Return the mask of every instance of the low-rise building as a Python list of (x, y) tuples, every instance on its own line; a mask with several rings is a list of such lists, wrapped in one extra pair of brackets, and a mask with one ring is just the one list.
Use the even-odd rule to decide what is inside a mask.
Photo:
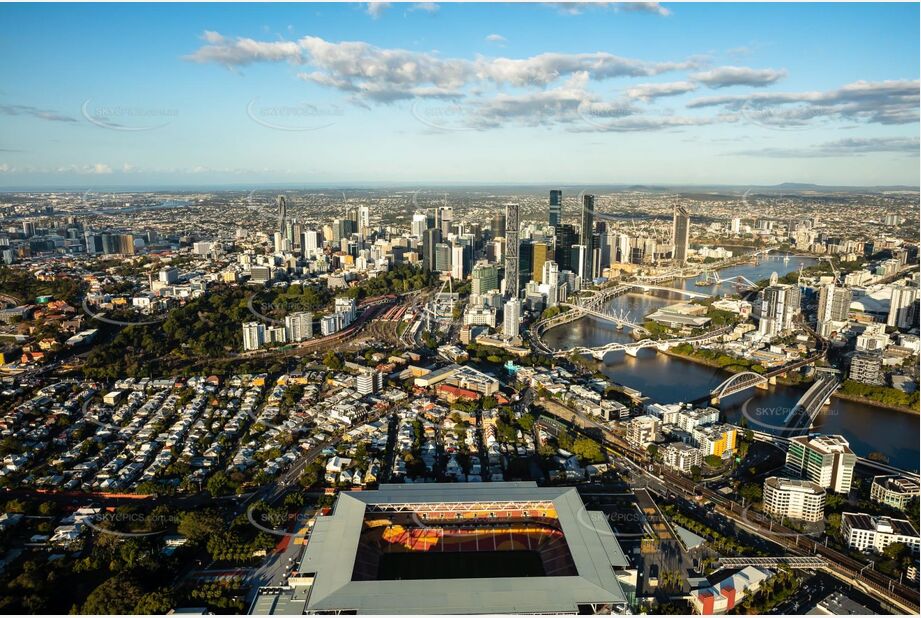
[(911, 500), (919, 496), (919, 483), (914, 479), (892, 475), (887, 476), (877, 476), (872, 479), (870, 496), (872, 500), (895, 508), (904, 511)]
[(883, 516), (876, 517), (868, 514), (852, 513), (844, 512), (841, 518), (841, 531), (847, 546), (858, 551), (873, 551), (881, 554), (891, 543), (902, 543), (909, 547), (913, 553), (918, 553), (921, 541), (916, 530), (909, 520), (891, 518)]
[(666, 466), (686, 474), (690, 474), (694, 466), (701, 467), (703, 457), (700, 450), (688, 444), (682, 442), (670, 443), (662, 450), (663, 460)]
[(739, 604), (747, 595), (758, 591), (765, 580), (771, 577), (772, 573), (763, 568), (748, 566), (729, 577), (715, 584), (691, 591), (690, 596), (691, 603), (697, 613), (701, 615), (717, 615), (727, 613)]
[(658, 418), (648, 415), (632, 418), (628, 423), (626, 438), (629, 443), (634, 446), (645, 449), (648, 445), (654, 443), (657, 438), (660, 426), (660, 422)]
[(813, 482), (806, 480), (769, 477), (764, 481), (763, 492), (763, 508), (764, 512), (774, 517), (791, 519), (808, 522), (818, 522), (823, 519), (826, 494), (825, 489)]

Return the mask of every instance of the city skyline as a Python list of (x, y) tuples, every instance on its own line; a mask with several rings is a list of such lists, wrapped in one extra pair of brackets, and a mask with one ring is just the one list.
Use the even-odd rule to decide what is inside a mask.
[[(918, 5), (734, 5), (628, 3), (552, 5), (368, 4), (178, 6), (167, 14), (145, 5), (61, 6), (51, 14), (34, 5), (4, 5), (4, 55), (17, 60), (2, 68), (5, 86), (0, 96), (0, 189), (305, 185), (378, 184), (558, 184), (773, 185), (787, 182), (859, 186), (918, 185)], [(104, 18), (105, 36), (89, 36)]]

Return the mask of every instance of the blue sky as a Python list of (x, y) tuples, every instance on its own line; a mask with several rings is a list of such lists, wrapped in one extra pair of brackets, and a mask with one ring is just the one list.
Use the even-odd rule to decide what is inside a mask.
[(744, 4), (608, 3), (604, 5), (362, 4), (0, 5), (0, 187), (65, 187), (301, 183), (631, 183), (770, 184), (784, 182), (861, 185), (919, 183), (919, 6), (915, 4)]

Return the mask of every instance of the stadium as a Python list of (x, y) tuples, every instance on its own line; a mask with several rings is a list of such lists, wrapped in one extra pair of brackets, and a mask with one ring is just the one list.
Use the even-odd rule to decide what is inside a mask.
[(575, 487), (541, 488), (530, 482), (519, 483), (384, 485), (375, 491), (341, 493), (330, 515), (319, 518), (313, 528), (296, 576), (290, 578), (288, 587), (264, 592), (257, 598), (251, 613), (467, 614), (486, 613), (627, 613), (627, 600), (616, 573), (627, 567), (627, 561), (602, 514), (586, 511)]

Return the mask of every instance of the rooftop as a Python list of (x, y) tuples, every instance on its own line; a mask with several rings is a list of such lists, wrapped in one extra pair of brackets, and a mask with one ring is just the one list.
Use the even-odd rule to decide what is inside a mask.
[[(317, 519), (299, 569), (301, 578), (310, 589), (304, 595), (302, 586), (295, 585), (295, 597), (303, 600), (302, 610), (293, 613), (345, 610), (361, 613), (400, 614), (577, 612), (580, 605), (597, 604), (625, 608), (626, 598), (615, 576), (615, 569), (626, 567), (628, 562), (602, 514), (586, 511), (576, 488), (542, 488), (531, 482), (499, 482), (486, 484), (457, 484), (443, 483), (383, 485), (376, 491), (342, 492), (331, 515)], [(577, 574), (556, 576), (551, 587), (545, 577), (513, 577), (434, 579), (405, 579), (396, 581), (356, 580), (352, 576), (361, 534), (368, 513), (436, 511), (468, 511), (474, 509), (549, 508), (555, 512)], [(290, 612), (291, 608), (276, 601), (270, 605)]]

